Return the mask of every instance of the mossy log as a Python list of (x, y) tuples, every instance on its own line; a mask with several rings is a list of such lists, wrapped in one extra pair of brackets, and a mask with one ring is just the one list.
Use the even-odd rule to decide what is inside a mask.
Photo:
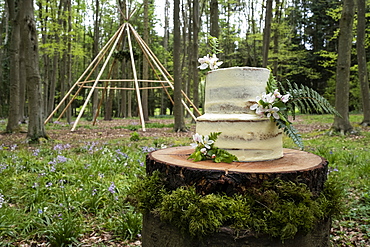
[(277, 179), (302, 183), (306, 184), (309, 189), (315, 194), (320, 193), (327, 178), (328, 166), (328, 162), (321, 157), (311, 153), (290, 149), (284, 149), (284, 157), (279, 159), (269, 161), (249, 162), (217, 163), (210, 161), (193, 162), (187, 159), (194, 149), (188, 147), (176, 147), (156, 151), (149, 154), (146, 161), (146, 171), (149, 176), (156, 170), (165, 175), (167, 185), (169, 190), (174, 190), (182, 186), (195, 186), (197, 192), (203, 195), (213, 193), (224, 193), (229, 196), (237, 193), (242, 194), (246, 192), (248, 188), (261, 186), (263, 182), (270, 181)]
[[(317, 195), (322, 191), (327, 177), (328, 163), (324, 158), (307, 152), (289, 149), (284, 149), (284, 157), (276, 160), (256, 162), (215, 163), (210, 161), (193, 162), (187, 158), (194, 150), (189, 147), (177, 147), (155, 151), (147, 155), (146, 166), (146, 171), (149, 176), (157, 170), (165, 177), (167, 189), (174, 190), (183, 186), (194, 186), (198, 194), (223, 193), (229, 196), (246, 193), (251, 188), (259, 188), (265, 182), (273, 181), (277, 179), (302, 183), (306, 184), (313, 194)], [(143, 223), (142, 240), (143, 247), (196, 247), (215, 246), (245, 247), (252, 246), (257, 247), (261, 246), (314, 247), (324, 247), (329, 246), (330, 219), (318, 223), (311, 233), (306, 234), (298, 232), (295, 238), (282, 243), (280, 239), (276, 239), (266, 235), (262, 235), (249, 231), (236, 231), (226, 226), (222, 227), (216, 232), (201, 239), (193, 239), (180, 233), (177, 228), (166, 222), (162, 222), (150, 212), (144, 215)]]
[(306, 234), (298, 232), (294, 239), (288, 239), (283, 242), (278, 238), (273, 238), (266, 234), (259, 234), (255, 232), (246, 230), (242, 231), (236, 231), (228, 227), (221, 227), (218, 232), (208, 235), (201, 239), (194, 239), (187, 235), (181, 234), (177, 228), (166, 222), (162, 221), (151, 213), (148, 213), (143, 216), (142, 243), (142, 247), (298, 247), (330, 247), (330, 235), (331, 220), (327, 219), (317, 223), (312, 232)]

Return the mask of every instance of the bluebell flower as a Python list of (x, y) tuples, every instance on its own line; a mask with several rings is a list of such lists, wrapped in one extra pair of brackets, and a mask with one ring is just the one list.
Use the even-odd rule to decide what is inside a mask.
[(145, 146), (143, 147), (142, 148), (142, 152), (145, 153), (149, 153), (156, 150), (157, 149), (153, 147), (149, 147)]
[(35, 149), (34, 151), (33, 149), (33, 156), (38, 156), (40, 152), (40, 150), (39, 149)]
[(8, 165), (4, 164), (0, 164), (0, 174), (3, 170), (7, 169)]
[(114, 182), (111, 182), (111, 184), (109, 188), (108, 189), (109, 192), (113, 194), (116, 192), (115, 189), (116, 188)]
[(65, 157), (61, 155), (58, 155), (57, 158), (58, 163), (64, 163), (68, 161), (68, 158)]

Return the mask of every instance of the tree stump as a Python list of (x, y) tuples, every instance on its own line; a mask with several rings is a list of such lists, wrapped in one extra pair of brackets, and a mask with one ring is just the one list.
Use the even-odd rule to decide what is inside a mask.
[[(263, 182), (277, 179), (302, 183), (306, 184), (315, 197), (322, 191), (327, 177), (328, 167), (328, 162), (322, 157), (306, 152), (290, 149), (284, 149), (284, 157), (276, 160), (267, 161), (251, 162), (215, 163), (210, 161), (193, 162), (187, 159), (194, 149), (190, 147), (176, 147), (156, 151), (147, 155), (146, 166), (146, 171), (149, 176), (156, 170), (165, 175), (168, 189), (174, 190), (182, 186), (194, 186), (198, 194), (223, 193), (229, 196), (246, 193), (248, 188), (261, 186)], [(293, 240), (286, 240), (283, 245), (280, 239), (275, 239), (268, 236), (260, 235), (247, 231), (237, 233), (228, 227), (221, 227), (217, 232), (200, 240), (193, 240), (188, 236), (181, 235), (177, 228), (161, 221), (149, 212), (144, 217), (143, 221), (142, 242), (144, 247), (162, 247), (167, 246), (171, 247), (218, 246), (244, 247), (251, 246), (257, 247), (262, 246), (291, 246), (310, 247), (314, 246), (321, 247), (329, 246), (330, 219), (320, 222), (312, 232), (306, 235), (299, 232)]]

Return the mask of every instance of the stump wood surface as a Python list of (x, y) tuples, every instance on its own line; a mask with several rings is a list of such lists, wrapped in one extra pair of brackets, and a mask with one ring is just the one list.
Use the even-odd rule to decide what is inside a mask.
[[(328, 163), (324, 158), (307, 152), (290, 149), (284, 149), (284, 156), (279, 159), (269, 161), (247, 162), (217, 163), (208, 160), (206, 161), (194, 162), (188, 159), (189, 155), (195, 150), (190, 147), (175, 147), (156, 151), (147, 155), (146, 166), (146, 171), (149, 176), (157, 170), (165, 176), (168, 189), (174, 190), (182, 186), (194, 186), (197, 192), (203, 195), (214, 193), (224, 193), (229, 196), (246, 193), (249, 188), (259, 187), (266, 181), (272, 181), (276, 179), (304, 183), (313, 192), (314, 196), (318, 195), (323, 189), (327, 177)], [(258, 236), (252, 232), (246, 231), (237, 233), (228, 227), (222, 227), (220, 231), (206, 237), (202, 241), (193, 239), (188, 236), (182, 236), (174, 226), (161, 221), (150, 213), (144, 216), (142, 236), (143, 247), (173, 247), (220, 246), (243, 247), (252, 246), (257, 247), (261, 246), (324, 247), (329, 245), (330, 220), (328, 219), (322, 222), (309, 234), (298, 233), (295, 239), (287, 241), (282, 244), (280, 239), (275, 239), (268, 236)]]

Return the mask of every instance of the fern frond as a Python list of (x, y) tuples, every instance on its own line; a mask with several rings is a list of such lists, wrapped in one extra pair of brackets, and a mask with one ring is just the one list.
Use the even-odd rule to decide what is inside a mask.
[(279, 86), (282, 92), (286, 93), (290, 93), (293, 99), (288, 102), (288, 108), (293, 115), (295, 108), (298, 108), (300, 112), (304, 114), (309, 113), (334, 114), (332, 115), (341, 116), (334, 107), (322, 96), (314, 90), (306, 86), (302, 85), (300, 87), (295, 83), (290, 83), (288, 80), (286, 84), (287, 90), (279, 81)]
[(277, 82), (272, 74), (270, 74), (270, 76), (267, 82), (266, 89), (266, 93), (269, 94), (267, 93), (272, 93), (276, 90), (274, 89), (278, 89), (278, 82)]
[(278, 119), (276, 119), (275, 122), (279, 129), (283, 129), (284, 133), (290, 138), (291, 138), (294, 143), (301, 149), (302, 149), (303, 151), (304, 147), (301, 135), (298, 132), (292, 125), (285, 121)]
[(216, 54), (224, 52), (221, 50), (223, 49), (219, 49), (219, 44), (220, 44), (217, 37), (212, 37), (214, 36), (209, 35), (209, 43), (211, 50), (212, 54)]

